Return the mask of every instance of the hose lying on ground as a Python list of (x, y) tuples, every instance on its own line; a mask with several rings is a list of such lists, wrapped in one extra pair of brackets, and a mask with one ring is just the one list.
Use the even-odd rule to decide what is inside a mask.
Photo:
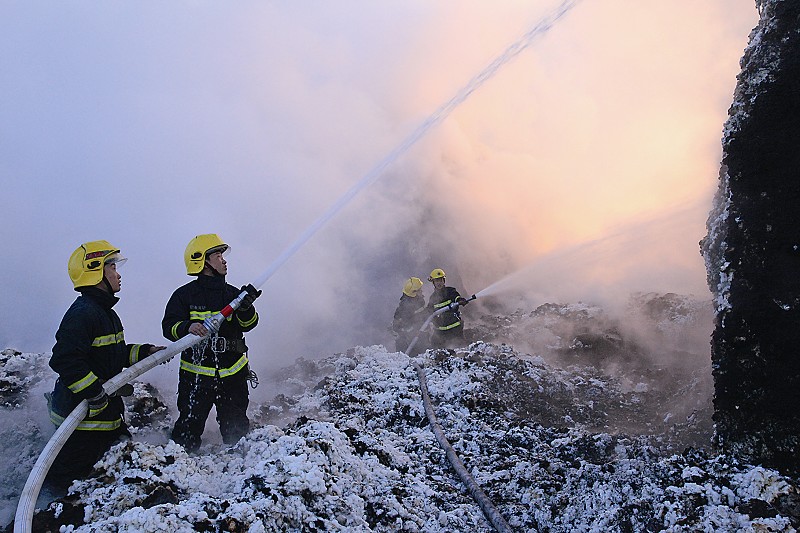
[(447, 439), (435, 415), (428, 391), (426, 377), (423, 369), (416, 361), (412, 361), (418, 376), (425, 411), (434, 434), (441, 447), (445, 450), (447, 458), (459, 477), (466, 486), (473, 498), (479, 505), (487, 519), (499, 533), (509, 533), (513, 532), (508, 524), (468, 471)]

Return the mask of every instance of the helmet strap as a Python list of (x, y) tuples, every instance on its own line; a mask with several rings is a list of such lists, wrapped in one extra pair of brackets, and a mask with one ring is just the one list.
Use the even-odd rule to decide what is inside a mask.
[(114, 294), (114, 292), (107, 277), (104, 275), (102, 279), (102, 281), (106, 288), (109, 294)]
[(216, 269), (206, 262), (202, 273), (206, 271), (206, 269), (210, 270), (211, 274), (209, 275), (212, 277), (225, 277), (225, 275), (216, 270)]

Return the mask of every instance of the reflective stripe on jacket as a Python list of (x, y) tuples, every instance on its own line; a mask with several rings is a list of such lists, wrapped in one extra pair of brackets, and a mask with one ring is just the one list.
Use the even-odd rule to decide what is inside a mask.
[[(238, 310), (221, 324), (218, 336), (224, 339), (225, 350), (214, 352), (214, 340), (203, 342), (181, 353), (180, 371), (210, 378), (219, 377), (223, 378), (233, 376), (248, 366), (248, 359), (245, 354), (247, 350), (242, 333), (252, 330), (258, 323), (258, 315), (254, 306), (244, 311)], [(224, 277), (199, 275), (196, 279), (175, 290), (167, 304), (162, 322), (162, 332), (167, 339), (174, 341), (188, 334), (191, 323), (201, 323), (207, 318), (217, 313), (232, 301), (240, 293), (239, 289), (225, 282)]]
[[(429, 300), (428, 306), (431, 313), (449, 305), (461, 297), (457, 290), (452, 287), (444, 287), (433, 292)], [(462, 324), (460, 314), (457, 310), (443, 312), (434, 318), (434, 325), (438, 331), (446, 331), (457, 327)]]
[[(126, 344), (122, 323), (113, 308), (119, 298), (92, 286), (83, 290), (65, 314), (57, 332), (50, 367), (59, 375), (49, 402), (50, 418), (57, 426), (83, 400), (99, 395), (102, 391), (102, 383), (115, 376), (125, 368), (147, 356), (151, 345), (139, 344)], [(124, 405), (120, 398), (111, 398), (107, 406), (79, 425), (77, 429), (102, 431), (118, 429), (122, 424)]]

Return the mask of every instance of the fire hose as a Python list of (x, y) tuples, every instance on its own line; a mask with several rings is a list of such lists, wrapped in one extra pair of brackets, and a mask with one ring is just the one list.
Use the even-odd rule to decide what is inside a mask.
[(419, 380), (425, 411), (434, 434), (439, 444), (444, 450), (449, 462), (467, 488), (470, 494), (480, 507), (487, 519), (499, 533), (510, 533), (512, 530), (501, 514), (468, 471), (447, 439), (441, 426), (436, 418), (428, 391), (424, 370), (418, 363), (413, 362)]
[[(512, 530), (501, 514), (468, 471), (447, 439), (441, 426), (436, 418), (428, 390), (424, 369), (417, 361), (411, 360), (418, 377), (424, 408), (432, 430), (439, 444), (444, 451), (449, 462), (467, 488), (470, 494), (478, 504), (487, 519), (499, 533), (510, 533)], [(433, 312), (422, 325), (407, 349), (405, 353), (410, 354), (417, 343), (421, 334), (425, 331), (436, 316), (448, 311), (454, 311), (468, 302), (478, 297), (473, 294), (470, 298), (456, 301)]]

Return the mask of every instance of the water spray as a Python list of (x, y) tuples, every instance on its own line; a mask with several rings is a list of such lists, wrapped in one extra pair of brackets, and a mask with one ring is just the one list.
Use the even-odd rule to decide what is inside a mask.
[(433, 128), (445, 119), (474, 92), (495, 75), (497, 71), (531, 45), (535, 38), (546, 33), (563, 17), (578, 4), (580, 0), (565, 0), (550, 14), (545, 17), (516, 41), (509, 46), (489, 64), (476, 75), (451, 98), (437, 109), (395, 148), (348, 190), (303, 233), (289, 246), (273, 262), (253, 283), (256, 288), (260, 287), (315, 234), (365, 188), (377, 180), (394, 161), (404, 154)]
[[(692, 218), (705, 208), (705, 202), (701, 199), (696, 200), (684, 199), (679, 204), (658, 212), (643, 212), (618, 224), (605, 233), (593, 238), (553, 250), (535, 258), (530, 262), (476, 293), (479, 298), (520, 289), (524, 282), (526, 289), (530, 290), (536, 284), (530, 280), (535, 276), (551, 277), (555, 272), (561, 276), (585, 269), (587, 265), (594, 266), (613, 265), (616, 271), (620, 271), (620, 264), (624, 265), (626, 258), (639, 254), (643, 248), (642, 243), (659, 242), (661, 233), (668, 227), (682, 228)], [(551, 280), (548, 289), (552, 290), (553, 284)], [(588, 279), (583, 274), (580, 279)]]

